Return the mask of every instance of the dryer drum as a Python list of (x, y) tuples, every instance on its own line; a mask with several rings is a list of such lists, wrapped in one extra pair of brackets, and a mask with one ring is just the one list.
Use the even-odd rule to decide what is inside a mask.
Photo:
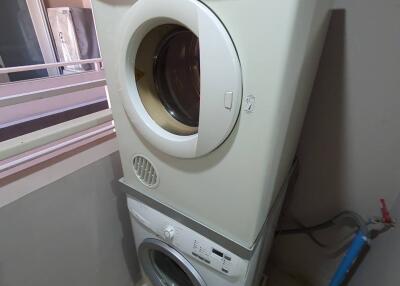
[(143, 39), (137, 53), (135, 65), (135, 78), (140, 98), (147, 112), (156, 123), (164, 129), (176, 135), (189, 135), (198, 133), (200, 109), (200, 49), (198, 37), (191, 31), (185, 27), (174, 24), (164, 24), (152, 29)]
[(187, 125), (193, 127), (198, 127), (199, 120), (200, 98), (200, 59), (199, 42), (198, 37), (188, 30), (184, 28), (179, 28), (166, 37), (161, 43), (154, 57), (154, 78), (159, 98), (167, 110), (174, 118)]

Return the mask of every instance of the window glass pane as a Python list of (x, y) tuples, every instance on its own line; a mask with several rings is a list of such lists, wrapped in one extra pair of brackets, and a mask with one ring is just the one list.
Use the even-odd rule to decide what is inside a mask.
[[(38, 42), (30, 15), (26, 2), (26, 0), (0, 0), (0, 55), (1, 61), (4, 65), (4, 67), (11, 67), (38, 64), (43, 64), (44, 61)], [(8, 74), (8, 77), (2, 76), (1, 81), (7, 81), (7, 77), (11, 81), (24, 80), (49, 76), (46, 70), (36, 70), (34, 71), (30, 71)]]
[[(99, 58), (100, 56), (96, 35), (92, 13), (91, 9), (85, 8), (63, 7), (57, 7), (53, 8), (47, 8), (48, 17), (57, 52), (58, 58), (60, 62), (64, 62), (77, 61), (86, 59)], [(95, 66), (92, 64), (84, 64), (80, 65), (73, 65), (64, 67), (63, 74), (68, 74), (93, 70)]]
[[(93, 63), (38, 69), (34, 65), (85, 60), (100, 57), (90, 0), (0, 0), (0, 68), (8, 68), (30, 66), (27, 71), (4, 74), (0, 73), (0, 98), (23, 94), (29, 96), (36, 93), (48, 94), (47, 90), (60, 90), (57, 95), (9, 105), (5, 104), (0, 106), (0, 142), (92, 113), (109, 108), (106, 89), (103, 85), (104, 77), (104, 71), (100, 69), (100, 63)], [(100, 82), (99, 86), (93, 88), (93, 81)]]
[[(61, 62), (79, 61), (89, 59), (100, 58), (100, 54), (97, 40), (90, 0), (56, 0), (37, 1), (15, 0), (0, 0), (0, 7), (0, 49), (0, 67), (13, 67)], [(9, 82), (78, 73), (96, 70), (95, 63), (87, 63), (68, 66), (26, 71), (7, 74), (0, 74), (0, 84)]]

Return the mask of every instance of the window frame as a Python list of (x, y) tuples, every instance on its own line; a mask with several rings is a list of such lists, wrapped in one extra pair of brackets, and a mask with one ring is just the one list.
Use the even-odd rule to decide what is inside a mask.
[[(35, 31), (38, 43), (43, 57), (44, 63), (51, 63), (58, 62), (55, 46), (50, 29), (49, 25), (48, 18), (45, 12), (45, 6), (42, 0), (28, 0), (26, 1), (29, 12), (31, 16), (32, 23)], [(59, 69), (55, 68), (49, 68), (47, 70), (49, 77), (61, 75)]]
[[(68, 104), (73, 100), (79, 106), (90, 106), (97, 102), (107, 101), (109, 108), (54, 125), (0, 142), (0, 185), (6, 179), (46, 162), (54, 161), (55, 157), (59, 158), (61, 154), (81, 149), (89, 143), (98, 142), (106, 138), (115, 138), (115, 131), (103, 67), (101, 58), (64, 62), (57, 62), (56, 49), (50, 28), (43, 0), (26, 1), (43, 58), (44, 64), (9, 67), (0, 67), (0, 78), (7, 78), (10, 73), (45, 69), (48, 73), (48, 77), (26, 80), (0, 83), (0, 108), (4, 107), (17, 108), (18, 104), (36, 103), (42, 100), (46, 103), (48, 99), (56, 99), (68, 96), (68, 100), (60, 105), (60, 109), (54, 109), (52, 114), (57, 114), (73, 105)], [(94, 64), (94, 70), (71, 74), (62, 74), (60, 68), (75, 64)], [(29, 117), (29, 108), (19, 115), (21, 120), (16, 117), (14, 121), (10, 121), (9, 127), (22, 121), (29, 122), (34, 116)], [(38, 118), (46, 116), (46, 112), (37, 112)], [(86, 95), (79, 98), (79, 91)], [(98, 91), (104, 87), (104, 94)], [(42, 89), (41, 85), (47, 86)]]
[[(0, 143), (0, 180), (19, 172), (27, 168), (32, 168), (31, 162), (42, 162), (39, 157), (48, 157), (53, 153), (59, 154), (64, 149), (65, 151), (70, 150), (70, 146), (81, 147), (93, 138), (99, 139), (99, 137), (115, 136), (115, 132), (110, 105), (108, 109), (103, 110), (26, 134), (1, 142)], [(24, 92), (30, 86), (25, 83), (28, 81), (13, 82), (0, 85), (0, 101), (0, 106), (12, 106), (16, 103), (24, 102), (24, 96), (27, 101), (50, 98), (66, 94), (72, 91), (84, 91), (94, 87), (104, 86), (106, 97), (105, 99), (109, 102), (104, 72), (101, 65), (102, 61), (99, 57), (98, 59), (83, 60), (74, 62), (44, 64), (28, 66), (5, 68), (0, 68), (0, 75), (12, 72), (25, 71), (31, 69), (39, 69), (63, 66), (64, 65), (90, 63), (95, 64), (95, 71), (85, 72), (79, 74), (82, 78), (82, 82), (78, 82), (74, 84), (56, 86), (50, 89), (40, 89), (28, 92)], [(20, 88), (18, 92), (8, 91), (7, 95), (2, 94), (1, 90), (9, 89), (11, 85), (16, 89), (24, 84), (25, 88)], [(28, 82), (33, 82), (37, 85), (50, 78), (31, 79)], [(53, 79), (61, 80), (70, 78), (72, 75), (62, 75)], [(103, 79), (93, 79), (93, 75), (99, 77)], [(86, 80), (88, 76), (92, 76), (92, 80)]]

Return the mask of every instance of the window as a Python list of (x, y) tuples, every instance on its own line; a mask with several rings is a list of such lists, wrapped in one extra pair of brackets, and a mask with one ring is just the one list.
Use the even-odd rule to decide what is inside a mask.
[(0, 83), (0, 174), (14, 166), (25, 163), (24, 158), (36, 158), (35, 152), (43, 153), (43, 145), (53, 150), (66, 144), (61, 141), (76, 142), (80, 137), (87, 139), (87, 133), (97, 137), (103, 131), (108, 134), (113, 131), (112, 119), (108, 101), (106, 84), (95, 29), (90, 0), (1, 0), (0, 5)]

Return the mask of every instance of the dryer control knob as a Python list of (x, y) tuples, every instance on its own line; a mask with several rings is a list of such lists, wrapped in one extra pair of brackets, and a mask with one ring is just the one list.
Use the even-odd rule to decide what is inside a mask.
[(165, 239), (172, 240), (174, 236), (175, 232), (175, 230), (173, 226), (168, 226), (164, 229), (163, 234)]

